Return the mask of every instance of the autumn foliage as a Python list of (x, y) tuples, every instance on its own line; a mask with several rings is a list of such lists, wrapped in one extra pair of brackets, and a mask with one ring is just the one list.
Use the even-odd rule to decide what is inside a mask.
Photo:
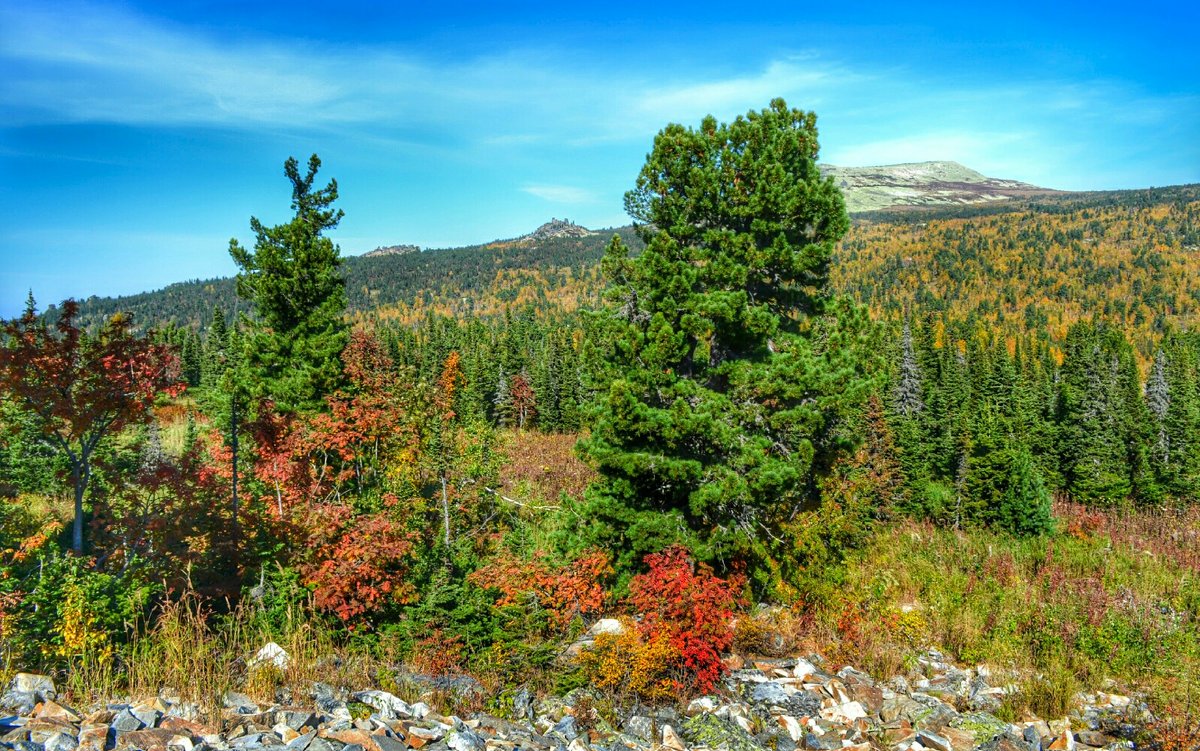
[(102, 439), (136, 423), (149, 419), (151, 406), (159, 395), (178, 396), (186, 385), (179, 380), (179, 359), (166, 347), (133, 334), (127, 316), (115, 315), (96, 336), (90, 336), (76, 324), (79, 307), (72, 299), (63, 303), (53, 331), (37, 314), (31, 298), (22, 317), (2, 324), (4, 346), (0, 346), (0, 396), (5, 396), (36, 419), (44, 443), (67, 458), (75, 496), (74, 551), (83, 554), (83, 504), (92, 469), (92, 459)]
[(741, 591), (745, 584), (743, 577), (736, 575), (722, 580), (706, 565), (696, 563), (686, 549), (680, 546), (673, 546), (645, 558), (648, 570), (634, 577), (630, 583), (630, 604), (643, 616), (638, 628), (647, 636), (665, 632), (692, 687), (699, 692), (709, 692), (722, 673), (721, 654), (733, 645), (732, 616), (742, 601)]
[(415, 534), (392, 515), (400, 501), (394, 496), (387, 496), (382, 512), (355, 516), (347, 506), (327, 504), (314, 509), (318, 516), (310, 538), (311, 559), (301, 567), (305, 581), (313, 587), (315, 605), (347, 622), (354, 622), (391, 604), (400, 604), (412, 599), (413, 589), (406, 576), (414, 551)]
[(595, 615), (601, 612), (607, 598), (602, 582), (613, 573), (608, 555), (593, 549), (565, 566), (553, 566), (541, 552), (530, 561), (522, 561), (509, 554), (501, 555), (472, 574), (470, 578), (476, 585), (499, 590), (498, 606), (527, 606), (547, 611), (552, 628), (562, 630), (577, 617)]

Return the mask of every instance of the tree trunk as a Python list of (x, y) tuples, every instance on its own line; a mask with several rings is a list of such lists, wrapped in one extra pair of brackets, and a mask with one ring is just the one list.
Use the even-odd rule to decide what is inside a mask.
[(90, 472), (86, 457), (75, 463), (72, 472), (72, 476), (74, 488), (74, 516), (72, 540), (72, 550), (78, 557), (83, 555), (83, 501), (90, 476)]
[(444, 529), (444, 540), (447, 547), (449, 546), (451, 541), (450, 522), (450, 512), (448, 500), (447, 481), (445, 475), (441, 474), (440, 478), (441, 484), (443, 513)]
[(231, 446), (232, 468), (232, 541), (233, 545), (232, 556), (235, 569), (238, 565), (240, 550), (240, 513), (238, 491), (238, 422), (236, 397), (231, 397)]

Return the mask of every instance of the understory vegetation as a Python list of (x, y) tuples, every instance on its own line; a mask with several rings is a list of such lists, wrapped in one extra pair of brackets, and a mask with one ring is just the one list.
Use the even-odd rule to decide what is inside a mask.
[[(443, 701), (505, 712), (518, 688), (557, 693), (591, 685), (612, 705), (673, 702), (718, 687), (730, 651), (745, 657), (818, 653), (884, 677), (905, 673), (927, 649), (1008, 678), (1002, 716), (1062, 716), (1078, 691), (1144, 692), (1157, 710), (1189, 723), (1199, 652), (1200, 340), (1190, 330), (1191, 289), (1164, 290), (1161, 269), (1179, 269), (1181, 243), (1194, 241), (1195, 193), (1181, 192), (1170, 209), (1100, 204), (907, 225), (901, 234), (853, 234), (840, 192), (818, 172), (815, 117), (778, 101), (734, 121), (664, 128), (625, 202), (636, 230), (613, 235), (598, 266), (558, 268), (562, 289), (601, 274), (605, 284), (562, 305), (521, 296), (477, 301), (469, 311), (433, 304), (411, 278), (397, 287), (414, 298), (404, 313), (364, 315), (359, 290), (347, 287), (338, 250), (322, 233), (339, 222), (337, 181), (315, 186), (320, 159), (285, 164), (295, 218), (274, 228), (253, 220), (254, 248), (232, 243), (237, 293), (255, 313), (230, 319), (223, 299), (208, 300), (205, 322), (138, 330), (124, 313), (94, 321), (72, 301), (4, 323), (0, 353), (0, 675), (30, 669), (56, 673), (81, 700), (153, 692), (166, 685), (205, 705), (231, 687), (261, 697), (303, 692), (313, 680), (417, 695), (432, 678), (467, 677), (478, 690), (444, 689)], [(1135, 273), (1128, 303), (1105, 302), (1057, 276), (1033, 286), (1007, 285), (1005, 306), (967, 304), (992, 292), (960, 276), (987, 251), (1019, 282), (1033, 252), (1044, 275), (1070, 267), (1093, 244), (1098, 261)], [(579, 645), (576, 640), (603, 616), (624, 624)], [(254, 658), (272, 640), (290, 656), (283, 666)], [(937, 270), (906, 277), (909, 260), (933, 253)], [(1067, 303), (1046, 315), (1045, 284)]]

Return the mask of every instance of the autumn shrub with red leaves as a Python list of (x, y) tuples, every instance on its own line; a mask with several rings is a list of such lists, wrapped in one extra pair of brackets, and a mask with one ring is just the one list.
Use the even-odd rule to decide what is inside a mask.
[(470, 580), (479, 586), (500, 591), (496, 606), (530, 606), (544, 610), (548, 614), (551, 627), (562, 632), (576, 617), (595, 615), (601, 612), (606, 600), (603, 583), (613, 572), (608, 556), (601, 551), (591, 550), (564, 566), (552, 566), (545, 555), (539, 552), (531, 561), (524, 561), (509, 553), (502, 554), (470, 575)]
[(406, 580), (412, 563), (417, 535), (396, 517), (399, 501), (394, 495), (384, 497), (384, 509), (376, 513), (355, 515), (349, 507), (338, 504), (317, 504), (312, 507), (308, 559), (300, 568), (305, 581), (312, 588), (315, 606), (352, 625), (359, 625), (365, 617), (393, 604), (409, 602), (415, 590)]
[(94, 504), (93, 535), (97, 549), (105, 551), (97, 560), (109, 569), (118, 570), (136, 561), (147, 567), (171, 589), (194, 587), (207, 591), (225, 574), (220, 563), (228, 558), (231, 521), (225, 498), (227, 488), (197, 445), (178, 460), (163, 453), (156, 440), (144, 447), (137, 471), (119, 475), (108, 493)]
[(744, 576), (737, 574), (725, 579), (716, 576), (710, 567), (696, 563), (685, 548), (676, 545), (644, 558), (649, 570), (634, 577), (630, 582), (629, 602), (642, 617), (638, 627), (647, 639), (665, 632), (676, 654), (678, 663), (692, 684), (681, 688), (702, 693), (710, 692), (723, 672), (721, 654), (732, 646), (734, 637), (732, 618), (736, 609), (745, 605), (741, 593), (745, 585)]

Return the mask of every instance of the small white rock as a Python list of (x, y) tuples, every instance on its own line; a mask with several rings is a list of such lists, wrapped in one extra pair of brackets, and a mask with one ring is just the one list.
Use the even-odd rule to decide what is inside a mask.
[(287, 670), (291, 659), (289, 654), (279, 645), (272, 640), (262, 647), (247, 664), (252, 667), (262, 664), (269, 664), (280, 670)]

